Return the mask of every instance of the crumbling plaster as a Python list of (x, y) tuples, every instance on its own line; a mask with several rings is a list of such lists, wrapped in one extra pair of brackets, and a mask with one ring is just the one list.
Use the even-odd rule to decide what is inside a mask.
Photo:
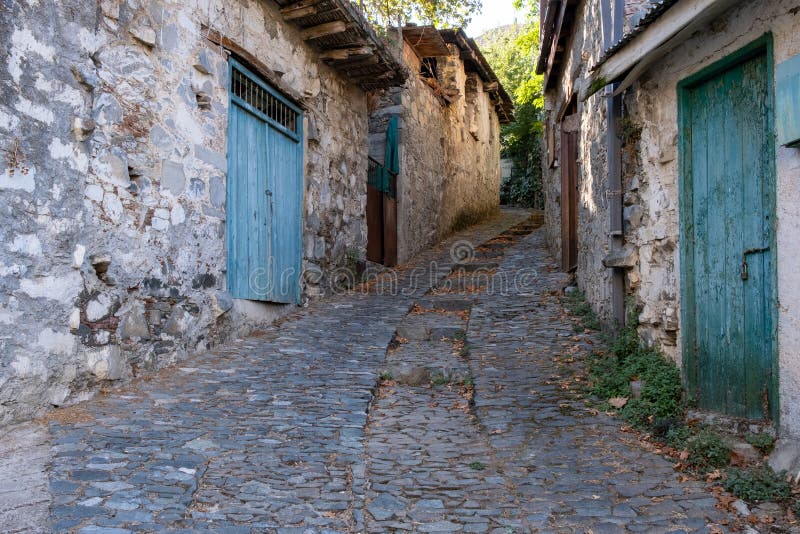
[(284, 23), (275, 5), (268, 1), (74, 0), (8, 1), (3, 4), (0, 36), (10, 45), (0, 67), (0, 130), (5, 156), (0, 175), (0, 214), (2, 241), (0, 256), (0, 424), (35, 417), (48, 407), (81, 400), (107, 380), (123, 379), (167, 365), (231, 336), (243, 334), (289, 310), (282, 306), (234, 301), (225, 291), (226, 252), (225, 247), (227, 116), (227, 54), (206, 39), (205, 26), (222, 32), (279, 75), (286, 86), (301, 97), (306, 113), (304, 266), (311, 274), (306, 296), (326, 293), (329, 274), (363, 256), (366, 240), (365, 212), (368, 120), (367, 95), (318, 61), (318, 54), (303, 42), (298, 31)]
[[(625, 94), (624, 118), (620, 129), (623, 140), (623, 172), (625, 239), (637, 259), (635, 267), (627, 271), (627, 292), (639, 309), (640, 332), (646, 341), (661, 348), (669, 356), (681, 364), (680, 331), (679, 196), (677, 83), (771, 31), (776, 64), (800, 53), (800, 34), (796, 31), (800, 18), (796, 0), (756, 0), (731, 10), (652, 66), (642, 79)], [(800, 250), (800, 150), (776, 147), (777, 190), (777, 243), (779, 314), (778, 333), (781, 417), (782, 432), (800, 436), (800, 305), (800, 282), (795, 251)], [(590, 303), (603, 318), (609, 319), (611, 302), (609, 272), (599, 261), (607, 252), (608, 204), (601, 196), (607, 185), (604, 97), (596, 94), (581, 105), (579, 264), (577, 278)], [(555, 114), (581, 76), (593, 64), (602, 46), (597, 41), (601, 27), (596, 0), (584, 3), (576, 17), (579, 22), (568, 53), (567, 63), (559, 87), (547, 94), (548, 126), (553, 127)], [(545, 161), (546, 216), (548, 224), (548, 240), (554, 253), (560, 254), (560, 177), (558, 169), (548, 169)]]
[[(628, 238), (640, 251), (639, 271), (632, 274), (641, 279), (641, 286), (636, 292), (637, 299), (643, 304), (642, 320), (643, 332), (677, 361), (681, 360), (679, 325), (680, 293), (680, 273), (678, 241), (680, 212), (678, 202), (679, 175), (677, 146), (677, 86), (680, 81), (771, 31), (774, 41), (774, 59), (775, 65), (800, 53), (800, 36), (797, 32), (800, 16), (796, 0), (757, 0), (733, 9), (653, 66), (628, 98), (630, 118), (641, 130), (639, 188), (642, 223), (628, 233)], [(800, 282), (795, 251), (800, 250), (800, 151), (783, 147), (776, 147), (777, 188), (777, 246), (779, 315), (778, 334), (781, 417), (782, 431), (800, 436), (800, 314)]]

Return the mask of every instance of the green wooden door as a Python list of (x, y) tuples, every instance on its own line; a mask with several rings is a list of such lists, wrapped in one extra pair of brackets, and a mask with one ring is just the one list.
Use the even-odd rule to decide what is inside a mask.
[(771, 68), (766, 47), (750, 48), (738, 57), (712, 68), (710, 75), (682, 85), (682, 144), (683, 174), (682, 231), (684, 350), (687, 378), (701, 408), (750, 419), (770, 418), (776, 409), (774, 363), (775, 355), (774, 316), (775, 312), (774, 195), (773, 165), (774, 143), (771, 112)]

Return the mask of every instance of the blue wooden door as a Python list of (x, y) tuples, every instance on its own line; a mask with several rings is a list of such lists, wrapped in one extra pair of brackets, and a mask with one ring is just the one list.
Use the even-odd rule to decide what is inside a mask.
[(302, 113), (299, 109), (235, 60), (230, 61), (230, 95), (227, 203), (228, 290), (235, 298), (282, 303), (297, 303), (300, 299), (303, 181)]
[(775, 323), (774, 184), (773, 171), (774, 137), (772, 124), (771, 69), (765, 48), (756, 47), (745, 51), (714, 70), (711, 75), (685, 86), (682, 97), (683, 176), (682, 229), (684, 358), (688, 378), (700, 407), (743, 418), (762, 419), (772, 417), (777, 406), (775, 395)]

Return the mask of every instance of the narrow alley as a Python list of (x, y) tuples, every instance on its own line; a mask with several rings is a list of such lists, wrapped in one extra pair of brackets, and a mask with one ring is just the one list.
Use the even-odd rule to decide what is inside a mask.
[(355, 291), (310, 306), (266, 331), (131, 385), (51, 414), (46, 421), (18, 427), (16, 454), (3, 454), (1, 500), (14, 491), (21, 505), (0, 514), (0, 530), (121, 534), (128, 532), (277, 532), (281, 533), (384, 532), (702, 532), (725, 519), (715, 508), (716, 500), (699, 482), (680, 482), (669, 461), (640, 447), (635, 436), (620, 432), (622, 423), (587, 406), (578, 380), (582, 357), (596, 341), (591, 334), (577, 333), (560, 300), (567, 280), (546, 253), (540, 218), (509, 209), (487, 223), (463, 232), (398, 270), (396, 278), (383, 277)]

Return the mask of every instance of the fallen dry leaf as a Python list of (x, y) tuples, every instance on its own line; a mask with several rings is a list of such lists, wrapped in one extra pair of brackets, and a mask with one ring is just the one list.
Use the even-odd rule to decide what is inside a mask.
[(625, 407), (630, 399), (623, 397), (610, 398), (608, 402), (611, 406), (617, 409), (621, 409)]

